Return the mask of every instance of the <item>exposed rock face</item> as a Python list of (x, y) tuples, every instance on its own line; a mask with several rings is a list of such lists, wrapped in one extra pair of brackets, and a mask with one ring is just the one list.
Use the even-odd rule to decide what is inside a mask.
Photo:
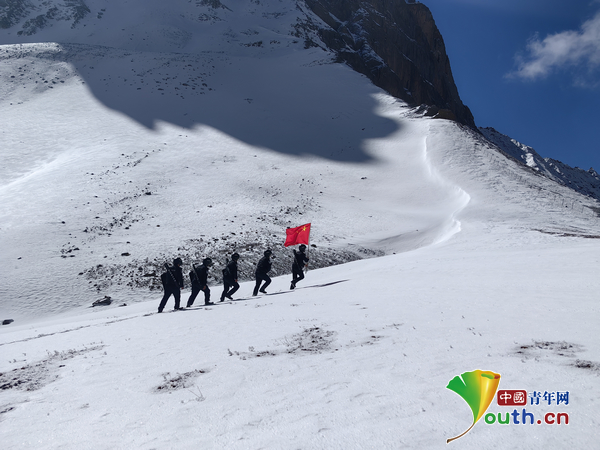
[(454, 118), (459, 122), (475, 128), (474, 118), (470, 110), (461, 101), (454, 81), (442, 37), (428, 8), (424, 4), (394, 0), (305, 0), (307, 5), (327, 26), (318, 28), (319, 37), (329, 48), (337, 53), (339, 60), (345, 62), (355, 70), (366, 75), (378, 86), (413, 105), (427, 105), (434, 106), (432, 113), (445, 118)]

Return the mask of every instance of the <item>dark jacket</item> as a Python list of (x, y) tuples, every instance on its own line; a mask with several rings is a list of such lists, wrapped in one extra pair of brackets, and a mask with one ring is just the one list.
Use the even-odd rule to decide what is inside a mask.
[(294, 260), (293, 265), (295, 265), (298, 269), (302, 270), (306, 263), (308, 263), (309, 259), (303, 252), (297, 251), (295, 249), (293, 250), (294, 254)]
[(167, 271), (161, 275), (161, 280), (164, 288), (172, 288), (179, 289), (184, 287), (183, 275), (182, 268), (177, 266), (167, 266)]
[(258, 262), (255, 274), (258, 276), (259, 275), (265, 275), (271, 270), (272, 264), (269, 257), (267, 256), (263, 256)]
[(223, 270), (223, 275), (224, 279), (231, 281), (234, 281), (238, 279), (238, 270), (237, 261), (233, 260), (232, 260), (228, 262), (226, 266)]
[(207, 285), (208, 277), (208, 267), (203, 264), (200, 266), (194, 268), (190, 273), (190, 279), (192, 284), (202, 288)]

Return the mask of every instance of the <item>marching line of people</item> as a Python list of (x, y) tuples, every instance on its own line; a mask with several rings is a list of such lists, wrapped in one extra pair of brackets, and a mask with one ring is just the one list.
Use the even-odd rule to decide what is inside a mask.
[[(184, 287), (183, 262), (181, 258), (175, 258), (172, 267), (165, 263), (166, 271), (161, 277), (164, 293), (158, 308), (159, 314), (163, 311), (170, 296), (174, 296), (175, 310), (183, 309), (181, 305), (181, 291)], [(189, 274), (191, 285), (191, 294), (187, 301), (186, 307), (191, 307), (201, 290), (204, 294), (204, 305), (214, 305), (210, 300), (210, 289), (208, 285), (208, 278), (209, 270), (213, 265), (212, 259), (208, 257), (203, 259), (200, 266), (192, 265), (192, 269)], [(238, 280), (238, 262), (240, 255), (236, 252), (231, 255), (231, 260), (226, 260), (226, 267), (222, 270), (223, 280), (223, 291), (220, 297), (220, 303), (226, 299), (233, 300), (233, 294), (237, 292), (240, 287)], [(271, 270), (272, 266), (271, 258), (274, 257), (271, 249), (267, 249), (257, 264), (255, 272), (255, 285), (252, 296), (257, 296), (259, 292), (267, 294), (266, 289), (271, 283), (271, 279), (268, 274)], [(292, 265), (292, 278), (290, 289), (295, 289), (297, 283), (304, 278), (304, 269), (307, 265), (309, 260), (305, 252), (307, 247), (303, 243), (296, 252), (294, 248), (294, 259)]]

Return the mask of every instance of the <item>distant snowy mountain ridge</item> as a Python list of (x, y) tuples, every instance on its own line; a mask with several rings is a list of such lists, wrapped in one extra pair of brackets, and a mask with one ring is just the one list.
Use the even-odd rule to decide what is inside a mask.
[(547, 177), (580, 193), (600, 200), (600, 176), (592, 167), (587, 171), (577, 167), (574, 168), (557, 160), (542, 157), (531, 147), (521, 143), (505, 135), (490, 127), (478, 128), (488, 140), (499, 147), (506, 154), (539, 173)]

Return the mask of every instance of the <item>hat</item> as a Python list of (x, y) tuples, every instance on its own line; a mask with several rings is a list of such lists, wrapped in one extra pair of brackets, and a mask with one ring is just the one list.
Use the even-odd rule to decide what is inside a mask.
[(204, 258), (202, 262), (205, 266), (211, 266), (213, 263), (211, 258)]
[(232, 260), (236, 261), (234, 260), (238, 260), (240, 255), (236, 252), (237, 253), (233, 253), (231, 257), (232, 259)]
[(268, 249), (264, 251), (264, 255), (267, 256), (272, 255), (272, 250), (270, 249)]
[(181, 258), (178, 258), (174, 259), (173, 263), (175, 266), (179, 266), (183, 265), (183, 262)]

